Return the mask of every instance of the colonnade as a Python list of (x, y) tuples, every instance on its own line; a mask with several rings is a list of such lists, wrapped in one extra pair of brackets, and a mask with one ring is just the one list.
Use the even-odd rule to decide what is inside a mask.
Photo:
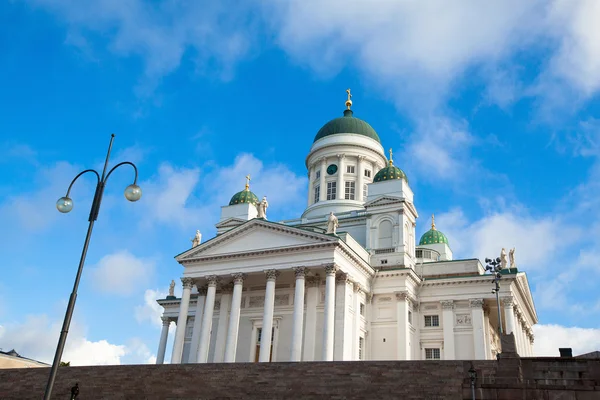
[[(304, 328), (309, 332), (316, 332), (316, 311), (318, 303), (318, 281), (315, 277), (307, 276), (308, 267), (294, 267), (295, 283), (292, 336), (290, 361), (313, 360), (316, 342), (313, 335), (307, 335), (304, 341), (304, 358), (302, 353)], [(207, 285), (198, 287), (198, 299), (188, 362), (197, 363), (207, 363), (209, 351), (217, 286), (222, 278), (215, 275), (206, 278)], [(219, 325), (223, 330), (227, 326), (226, 335), (221, 335), (221, 328), (215, 346), (215, 362), (235, 362), (237, 349), (243, 286), (246, 275), (241, 273), (232, 274), (233, 282), (233, 290), (222, 295), (220, 309), (221, 315), (227, 315), (230, 303), (231, 307), (228, 318), (228, 324)], [(334, 361), (334, 332), (336, 320), (336, 274), (339, 268), (334, 264), (324, 265), (325, 279), (325, 290), (322, 361)], [(272, 269), (265, 271), (266, 281), (262, 321), (262, 330), (258, 362), (269, 362), (271, 355), (272, 330), (273, 326), (276, 281), (281, 271)], [(182, 363), (182, 357), (189, 307), (191, 288), (195, 284), (192, 278), (182, 278), (183, 288), (171, 359), (171, 363)], [(163, 363), (168, 335), (169, 320), (163, 317), (163, 328), (158, 351), (157, 364)], [(306, 328), (304, 312), (305, 296), (306, 298)], [(306, 287), (306, 280), (313, 284)], [(219, 356), (222, 352), (224, 346), (224, 356)], [(341, 306), (348, 306), (342, 302)]]

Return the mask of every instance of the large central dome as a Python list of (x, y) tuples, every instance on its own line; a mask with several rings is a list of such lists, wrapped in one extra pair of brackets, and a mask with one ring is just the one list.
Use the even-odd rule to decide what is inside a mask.
[(336, 134), (357, 134), (369, 137), (380, 143), (379, 137), (375, 130), (366, 122), (360, 119), (353, 117), (353, 111), (348, 109), (343, 111), (345, 112), (343, 117), (336, 118), (328, 122), (320, 129), (315, 137), (314, 142), (324, 137)]

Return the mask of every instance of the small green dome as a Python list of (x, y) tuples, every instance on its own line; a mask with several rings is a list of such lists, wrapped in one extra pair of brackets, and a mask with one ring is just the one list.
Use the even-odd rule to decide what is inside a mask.
[(232, 205), (244, 203), (255, 204), (259, 202), (258, 198), (254, 193), (250, 191), (248, 187), (247, 188), (235, 194), (231, 199), (228, 205)]
[(439, 244), (444, 243), (447, 245), (449, 245), (447, 237), (440, 231), (436, 229), (434, 220), (434, 216), (432, 214), (432, 226), (430, 230), (423, 234), (419, 242), (419, 245), (435, 244)]
[(336, 118), (328, 122), (320, 129), (315, 137), (314, 142), (324, 137), (336, 134), (357, 134), (369, 137), (380, 143), (379, 137), (375, 130), (366, 122), (360, 119), (353, 117), (353, 111), (348, 109), (344, 111), (344, 116), (342, 117)]
[(405, 173), (399, 168), (393, 165), (393, 163), (390, 159), (389, 165), (381, 170), (376, 174), (374, 178), (374, 182), (380, 182), (390, 180), (400, 179), (404, 179), (408, 184), (408, 179)]

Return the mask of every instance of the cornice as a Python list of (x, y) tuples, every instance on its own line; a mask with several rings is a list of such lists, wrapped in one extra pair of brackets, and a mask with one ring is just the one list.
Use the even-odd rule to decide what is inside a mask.
[(410, 279), (413, 283), (417, 285), (423, 282), (418, 277), (415, 272), (415, 271), (410, 268), (406, 268), (401, 270), (378, 270), (376, 277), (378, 278), (401, 277), (405, 276)]

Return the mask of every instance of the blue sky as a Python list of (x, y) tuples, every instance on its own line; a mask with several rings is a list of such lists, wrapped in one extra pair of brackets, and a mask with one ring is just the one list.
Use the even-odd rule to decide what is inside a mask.
[(222, 206), (244, 185), (244, 176), (250, 172), (255, 193), (269, 196), (269, 219), (278, 220), (299, 216), (306, 205), (306, 174), (304, 159), (319, 127), (343, 112), (346, 88), (352, 88), (355, 116), (365, 119), (377, 130), (385, 147), (394, 149), (395, 161), (409, 176), (419, 214), (418, 235), (429, 229), (429, 214), (436, 213), (436, 226), (448, 235), (455, 257), (494, 257), (502, 247), (516, 247), (519, 267), (527, 272), (541, 322), (535, 329), (537, 354), (556, 354), (559, 346), (573, 346), (576, 353), (600, 348), (600, 304), (595, 284), (600, 274), (596, 256), (600, 247), (600, 162), (600, 97), (600, 28), (595, 22), (600, 6), (596, 1), (543, 1), (451, 2), (380, 1), (370, 6), (357, 1), (221, 2), (18, 0), (0, 3), (0, 238), (3, 260), (0, 288), (0, 348), (51, 362), (83, 241), (94, 184), (90, 177), (79, 180), (73, 189), (74, 211), (61, 216), (53, 206), (80, 169), (101, 167), (111, 133), (116, 134), (112, 163), (128, 160), (137, 163), (144, 195), (139, 203), (128, 203), (121, 194), (133, 178), (133, 171), (123, 167), (111, 177), (90, 247), (65, 358), (79, 364), (152, 362), (161, 328), (154, 299), (165, 294), (171, 279), (178, 280), (182, 270), (172, 257), (188, 248), (196, 228), (211, 238)]

